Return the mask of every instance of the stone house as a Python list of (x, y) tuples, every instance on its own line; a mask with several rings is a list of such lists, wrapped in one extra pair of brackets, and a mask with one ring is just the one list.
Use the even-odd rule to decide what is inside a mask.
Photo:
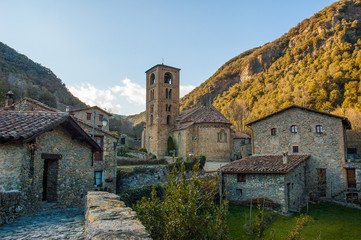
[[(118, 137), (112, 133), (104, 129), (100, 128), (94, 128), (94, 139), (98, 144), (103, 151), (94, 153), (94, 176), (95, 182), (94, 187), (98, 190), (111, 192), (115, 192), (116, 188), (116, 170), (117, 166), (116, 157), (116, 144), (118, 141)], [(86, 132), (92, 137), (93, 131), (93, 126), (86, 122), (80, 119), (73, 117), (73, 118), (83, 129)]]
[(104, 126), (103, 124), (103, 120), (109, 121), (109, 118), (113, 115), (102, 109), (97, 106), (92, 106), (94, 107), (90, 107), (79, 109), (69, 111), (71, 115), (77, 119), (81, 120), (89, 125), (93, 126), (96, 128), (110, 132), (109, 131), (109, 124), (108, 124)]
[(7, 94), (7, 98), (6, 100), (5, 107), (1, 108), (1, 110), (23, 111), (39, 111), (56, 112), (60, 112), (60, 110), (51, 107), (45, 104), (31, 98), (25, 97), (20, 100), (20, 101), (13, 103), (12, 98), (12, 93), (10, 90)]
[(311, 155), (306, 162), (306, 174), (305, 183), (307, 194), (311, 197), (322, 197), (330, 199), (334, 199), (346, 201), (350, 198), (357, 198), (361, 191), (361, 162), (355, 161), (347, 157), (347, 147), (346, 130), (351, 128), (351, 124), (347, 118), (295, 105), (292, 105), (288, 107), (247, 124), (252, 129), (252, 153), (254, 156), (275, 155), (280, 155), (281, 152), (288, 152), (292, 155)]
[(178, 157), (186, 157), (190, 155), (205, 155), (208, 161), (230, 161), (232, 152), (233, 142), (233, 133), (230, 122), (219, 112), (215, 108), (211, 107), (198, 106), (184, 111), (180, 113), (179, 104), (179, 92), (180, 80), (179, 75), (180, 69), (160, 64), (159, 64), (146, 71), (146, 125), (142, 137), (142, 145), (151, 153), (161, 158), (169, 155), (167, 142), (170, 137), (173, 141), (177, 152)]
[(306, 165), (306, 161), (311, 155), (289, 155), (285, 153), (284, 155), (270, 155), (248, 156), (224, 166), (220, 168), (223, 175), (223, 180), (227, 187), (229, 201), (241, 202), (261, 197), (266, 198), (275, 204), (281, 207), (280, 212), (287, 212), (292, 209), (298, 210), (303, 205), (304, 201), (303, 195), (306, 191), (305, 181)]
[(20, 209), (24, 212), (36, 210), (40, 207), (43, 201), (52, 202), (56, 202), (58, 207), (70, 207), (83, 206), (84, 202), (84, 198), (87, 192), (94, 189), (94, 170), (93, 153), (102, 150), (93, 139), (70, 117), (68, 113), (58, 112), (28, 112), (0, 111), (0, 191), (3, 195), (9, 192), (17, 192), (21, 193)]
[(249, 135), (243, 132), (238, 131), (234, 133), (233, 140), (233, 152), (232, 156), (233, 160), (237, 160), (242, 158), (248, 156), (252, 155), (252, 151), (251, 138)]

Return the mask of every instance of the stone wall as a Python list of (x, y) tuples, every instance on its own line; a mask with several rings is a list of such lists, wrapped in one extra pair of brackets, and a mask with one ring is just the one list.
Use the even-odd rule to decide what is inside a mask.
[(252, 153), (251, 139), (240, 138), (236, 138), (234, 139), (233, 140), (233, 147), (232, 160), (237, 160), (251, 155)]
[(124, 202), (120, 201), (117, 195), (105, 192), (88, 192), (86, 199), (85, 212), (85, 235), (86, 239), (98, 240), (111, 239), (136, 240), (147, 239), (151, 239), (145, 228), (138, 219), (136, 213), (130, 208), (125, 206)]
[[(283, 151), (287, 151), (291, 154), (311, 154), (311, 158), (308, 161), (307, 181), (310, 187), (317, 186), (317, 168), (326, 168), (327, 193), (327, 197), (334, 196), (335, 193), (342, 191), (346, 188), (345, 154), (344, 133), (345, 131), (341, 119), (317, 113), (296, 108), (292, 108), (263, 120), (252, 124), (253, 134), (254, 154), (264, 154), (279, 155)], [(321, 125), (323, 129), (323, 134), (315, 133), (316, 125)], [(290, 129), (292, 125), (297, 125), (297, 133), (292, 133)], [(299, 152), (293, 153), (293, 146), (298, 146)], [(276, 135), (271, 135), (271, 128), (276, 128)]]
[(10, 223), (16, 220), (16, 218), (20, 216), (24, 213), (25, 209), (25, 208), (22, 195), (20, 191), (19, 191), (13, 190), (15, 191), (0, 191), (0, 226), (4, 224)]
[(149, 186), (161, 184), (167, 182), (168, 172), (168, 166), (134, 166), (131, 172), (125, 172), (119, 171), (118, 177), (119, 182), (117, 192), (127, 191), (127, 190), (145, 187), (145, 186)]

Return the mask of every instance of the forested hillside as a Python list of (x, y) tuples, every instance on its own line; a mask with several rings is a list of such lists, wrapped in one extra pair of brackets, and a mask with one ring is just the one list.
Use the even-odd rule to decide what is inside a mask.
[(250, 50), (232, 59), (226, 63), (209, 79), (200, 86), (181, 99), (181, 105), (183, 109), (190, 107), (200, 102), (207, 102), (209, 98), (213, 98), (213, 105), (235, 124), (237, 129), (244, 130), (244, 123), (253, 120), (294, 103), (300, 105), (320, 110), (327, 106), (333, 110), (339, 107), (347, 107), (361, 110), (361, 70), (361, 0), (349, 0), (337, 2), (319, 12), (310, 18), (303, 21), (280, 38), (261, 47)]
[(20, 54), (15, 50), (0, 42), (0, 107), (3, 106), (6, 92), (11, 89), (15, 94), (15, 99), (18, 100), (21, 96), (26, 97), (30, 97), (36, 100), (38, 100), (52, 107), (64, 110), (67, 105), (74, 108), (78, 108), (86, 106), (85, 104), (71, 94), (66, 87), (64, 83), (49, 69), (44, 67), (39, 64), (34, 62), (24, 55)]

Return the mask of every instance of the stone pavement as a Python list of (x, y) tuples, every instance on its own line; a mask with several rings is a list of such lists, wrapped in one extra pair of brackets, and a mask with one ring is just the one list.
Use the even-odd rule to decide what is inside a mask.
[(73, 208), (71, 209), (53, 209), (42, 212), (35, 213), (18, 219), (16, 222), (6, 225), (0, 226), (0, 239), (4, 240), (37, 239), (84, 239), (83, 232), (84, 234), (84, 215), (83, 217), (84, 209)]

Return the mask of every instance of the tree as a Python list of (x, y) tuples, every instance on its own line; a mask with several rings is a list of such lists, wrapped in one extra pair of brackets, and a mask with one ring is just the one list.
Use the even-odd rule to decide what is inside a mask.
[(223, 200), (221, 206), (217, 205), (215, 200), (218, 189), (218, 179), (212, 178), (199, 178), (197, 174), (199, 166), (199, 162), (193, 166), (193, 175), (190, 181), (186, 179), (185, 168), (182, 163), (180, 173), (174, 168), (170, 174), (165, 189), (165, 196), (163, 202), (158, 198), (154, 186), (151, 198), (144, 198), (135, 205), (135, 209), (141, 221), (150, 233), (152, 238), (156, 240), (159, 239), (169, 240), (178, 239), (184, 240), (193, 239), (210, 239), (214, 240), (223, 239), (228, 239), (227, 233), (226, 216), (228, 209), (228, 203)]

